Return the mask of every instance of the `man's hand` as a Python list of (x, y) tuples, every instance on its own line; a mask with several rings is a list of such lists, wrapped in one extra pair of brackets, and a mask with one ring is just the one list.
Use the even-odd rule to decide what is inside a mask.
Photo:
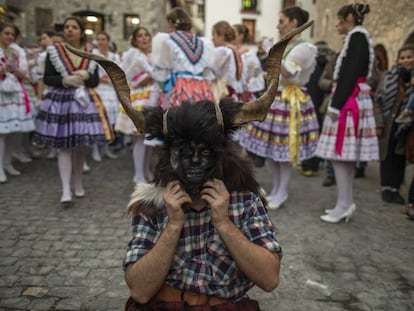
[(212, 211), (211, 213), (212, 223), (216, 228), (223, 224), (227, 224), (230, 220), (228, 214), (228, 208), (230, 199), (230, 195), (225, 185), (222, 180), (217, 179), (213, 179), (206, 182), (203, 189), (200, 193), (203, 200), (207, 202), (210, 206)]
[(182, 207), (183, 204), (188, 203), (193, 203), (190, 197), (181, 187), (179, 181), (175, 180), (167, 184), (166, 191), (163, 196), (164, 202), (167, 209), (169, 220), (169, 224), (176, 225), (182, 227), (185, 221), (185, 216)]

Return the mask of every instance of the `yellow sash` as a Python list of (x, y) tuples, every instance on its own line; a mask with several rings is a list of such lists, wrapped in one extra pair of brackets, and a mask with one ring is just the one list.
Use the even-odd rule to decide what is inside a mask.
[(88, 88), (88, 91), (93, 98), (95, 104), (97, 108), (104, 132), (105, 137), (107, 141), (112, 141), (115, 137), (111, 127), (108, 121), (107, 115), (106, 112), (105, 107), (101, 99), (101, 98), (93, 88)]
[(308, 102), (308, 96), (304, 94), (300, 87), (296, 85), (288, 85), (282, 90), (281, 97), (282, 100), (290, 103), (289, 133), (289, 153), (291, 162), (295, 165), (298, 163), (299, 159), (300, 134), (301, 116), (301, 104)]

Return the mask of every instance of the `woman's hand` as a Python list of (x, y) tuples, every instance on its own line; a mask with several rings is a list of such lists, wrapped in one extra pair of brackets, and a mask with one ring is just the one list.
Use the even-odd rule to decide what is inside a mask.
[(166, 191), (163, 196), (164, 201), (169, 219), (169, 224), (178, 225), (176, 226), (183, 227), (185, 220), (185, 215), (181, 205), (187, 203), (191, 204), (192, 202), (190, 197), (182, 188), (178, 180), (167, 183)]

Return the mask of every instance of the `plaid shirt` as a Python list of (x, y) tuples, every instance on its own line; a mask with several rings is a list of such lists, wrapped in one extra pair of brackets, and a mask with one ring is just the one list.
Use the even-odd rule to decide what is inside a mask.
[[(181, 290), (188, 290), (199, 293), (237, 300), (245, 296), (246, 292), (255, 285), (242, 273), (235, 263), (216, 229), (211, 225), (211, 209), (206, 207), (199, 211), (192, 209), (186, 213), (186, 221), (181, 233), (172, 264), (165, 283)], [(233, 192), (230, 199), (229, 210), (230, 219), (250, 241), (282, 256), (282, 250), (275, 237), (274, 227), (260, 198), (252, 192)], [(157, 241), (168, 222), (166, 209), (162, 215), (152, 218), (141, 215), (135, 216), (132, 220), (132, 238), (128, 245), (128, 249), (123, 263), (124, 269), (130, 264), (135, 262), (148, 253)]]

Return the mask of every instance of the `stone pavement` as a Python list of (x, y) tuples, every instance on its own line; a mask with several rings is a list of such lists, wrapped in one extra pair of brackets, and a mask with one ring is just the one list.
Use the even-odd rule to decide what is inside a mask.
[[(124, 282), (121, 263), (129, 237), (129, 219), (125, 212), (125, 207), (132, 189), (132, 162), (129, 152), (124, 151), (117, 160), (105, 160), (100, 163), (90, 163), (92, 170), (85, 178), (86, 198), (76, 200), (71, 206), (63, 208), (60, 204), (60, 182), (58, 178), (56, 162), (52, 160), (38, 159), (29, 164), (15, 164), (24, 173), (17, 177), (10, 177), (8, 183), (0, 185), (0, 311), (23, 310), (100, 310), (108, 311), (122, 310), (129, 292)], [(324, 188), (320, 186), (324, 174), (310, 178), (293, 173), (288, 202), (279, 210), (269, 212), (278, 230), (278, 237), (284, 249), (280, 286), (269, 294), (254, 287), (249, 295), (258, 300), (265, 311), (281, 310), (414, 310), (414, 222), (409, 222), (402, 213), (402, 207), (381, 203), (378, 191), (378, 163), (370, 163), (367, 172), (367, 178), (355, 180), (355, 200), (358, 209), (356, 215), (348, 224), (343, 223), (335, 225), (323, 223), (318, 219), (324, 209), (332, 207), (336, 197), (336, 187)], [(257, 170), (259, 179), (268, 191), (270, 185), (269, 169), (262, 168)], [(407, 169), (407, 181), (412, 177), (413, 168)], [(407, 190), (406, 186), (402, 192), (406, 196)]]

